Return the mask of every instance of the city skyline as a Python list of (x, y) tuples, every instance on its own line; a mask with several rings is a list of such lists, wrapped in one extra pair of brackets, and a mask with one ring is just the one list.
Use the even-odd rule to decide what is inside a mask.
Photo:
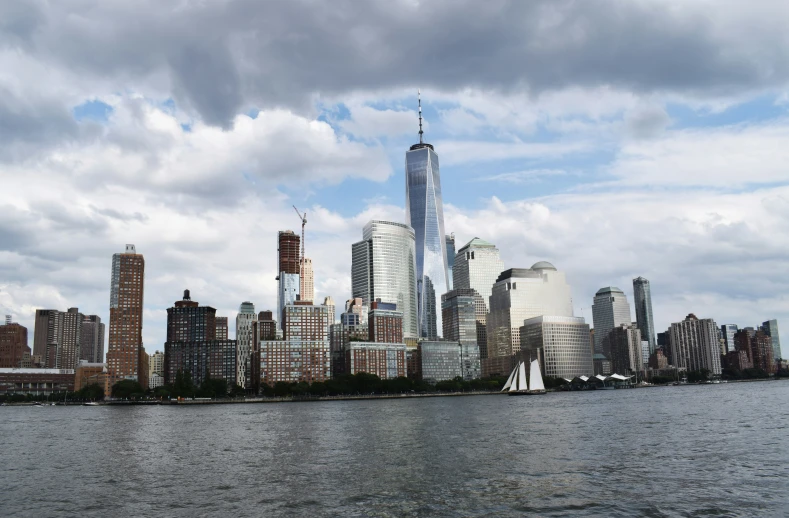
[[(134, 36), (119, 28), (114, 42), (103, 41), (104, 30), (143, 16), (143, 10), (120, 13), (113, 7), (66, 16), (59, 5), (31, 7), (29, 18), (7, 12), (9, 26), (27, 26), (25, 20), (51, 20), (36, 31), (21, 33), (2, 63), (19, 74), (0, 80), (9, 94), (0, 113), (8, 114), (10, 143), (0, 162), (5, 217), (0, 224), (0, 311), (32, 330), (34, 308), (76, 308), (109, 322), (105, 299), (107, 258), (126, 243), (136, 243), (147, 257), (144, 343), (159, 344), (166, 331), (166, 309), (186, 285), (232, 320), (242, 300), (275, 311), (276, 289), (271, 247), (276, 229), (299, 229), (293, 203), (310, 214), (307, 255), (315, 261), (315, 301), (328, 295), (343, 301), (350, 288), (348, 247), (368, 220), (405, 221), (403, 153), (414, 141), (417, 89), (422, 87), (425, 129), (441, 158), (445, 229), (460, 245), (477, 236), (497, 245), (508, 268), (548, 260), (568, 273), (576, 314), (590, 320), (590, 296), (602, 285), (627, 287), (637, 275), (650, 279), (656, 332), (692, 311), (742, 326), (789, 317), (785, 260), (788, 187), (783, 169), (787, 78), (774, 45), (779, 29), (763, 19), (781, 20), (784, 8), (776, 3), (770, 17), (735, 5), (709, 13), (697, 4), (673, 7), (657, 2), (650, 10), (639, 4), (621, 6), (621, 22), (640, 30), (627, 32), (615, 47), (603, 36), (615, 29), (584, 7), (557, 6), (557, 35), (581, 22), (595, 28), (563, 46), (530, 45), (551, 35), (512, 30), (519, 24), (546, 19), (541, 6), (512, 6), (480, 20), (471, 10), (456, 6), (450, 19), (428, 16), (402, 25), (394, 4), (343, 17), (337, 35), (284, 12), (293, 31), (317, 31), (314, 38), (302, 38), (303, 49), (251, 49), (255, 63), (275, 63), (279, 87), (271, 89), (230, 40), (239, 19), (208, 4), (183, 9), (178, 20), (198, 25), (205, 16), (218, 22), (206, 29), (216, 43), (209, 49), (189, 39), (176, 41), (152, 18), (150, 37), (166, 55), (181, 56), (194, 45), (207, 75), (188, 76), (189, 66), (179, 62), (83, 61), (95, 49), (136, 48)], [(468, 32), (495, 43), (511, 37), (522, 44), (501, 60), (468, 66), (468, 55), (443, 44), (448, 22), (459, 36)], [(365, 26), (379, 27), (369, 45), (392, 49), (382, 72), (365, 45), (344, 38)], [(442, 64), (428, 74), (403, 46), (411, 35)], [(316, 56), (343, 50), (343, 68), (323, 78)], [(243, 18), (265, 28), (274, 5), (251, 7)], [(43, 51), (63, 32), (80, 35), (71, 47), (51, 55)], [(662, 52), (682, 57), (687, 68), (708, 73), (677, 75)], [(762, 29), (745, 38), (724, 29), (734, 22)], [(293, 56), (304, 56), (308, 80), (292, 67)], [(638, 49), (644, 60), (634, 61), (622, 48)], [(698, 52), (679, 53), (675, 38)], [(587, 51), (604, 57), (593, 69)], [(743, 268), (761, 271), (760, 276), (738, 276)], [(656, 26), (674, 28), (670, 37)]]

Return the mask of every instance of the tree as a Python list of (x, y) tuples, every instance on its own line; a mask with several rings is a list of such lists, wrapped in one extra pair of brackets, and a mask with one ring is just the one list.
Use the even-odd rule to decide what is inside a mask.
[(133, 396), (137, 397), (144, 392), (141, 385), (137, 381), (131, 380), (121, 380), (113, 385), (111, 392), (113, 398), (129, 399)]
[(77, 393), (77, 397), (81, 399), (92, 400), (101, 400), (105, 398), (104, 389), (97, 384), (96, 383), (92, 383), (81, 388)]

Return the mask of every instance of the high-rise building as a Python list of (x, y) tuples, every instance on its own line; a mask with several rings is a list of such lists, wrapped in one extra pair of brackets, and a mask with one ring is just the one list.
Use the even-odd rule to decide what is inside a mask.
[(652, 307), (650, 281), (642, 277), (633, 278), (634, 299), (637, 325), (641, 332), (642, 338), (648, 342), (650, 354), (656, 349), (655, 328)]
[(33, 353), (34, 358), (38, 358), (40, 365), (46, 367), (50, 365), (54, 367), (56, 360), (56, 353), (60, 332), (60, 326), (62, 322), (60, 315), (60, 311), (52, 309), (37, 309), (35, 316), (34, 338)]
[(406, 365), (406, 347), (404, 343), (356, 342), (350, 342), (345, 349), (345, 368), (343, 372), (351, 375), (363, 372), (376, 375), (382, 379), (393, 379), (399, 377), (405, 377), (407, 372)]
[[(34, 335), (34, 358), (40, 358), (40, 364), (48, 368), (75, 369), (80, 359), (88, 360), (90, 358), (81, 358), (82, 352), (82, 332), (84, 316), (75, 308), (70, 308), (65, 312), (54, 310), (37, 310), (36, 315)], [(103, 342), (101, 348), (103, 353)]]
[(163, 385), (164, 385), (164, 353), (160, 351), (156, 351), (155, 353), (149, 356), (149, 388), (154, 389)]
[(81, 334), (84, 315), (79, 312), (78, 308), (70, 308), (65, 312), (61, 314), (62, 322), (60, 328), (61, 329), (57, 348), (56, 361), (54, 367), (62, 369), (76, 369), (80, 357), (82, 339)]
[(314, 272), (311, 258), (301, 258), (301, 262), (303, 266), (303, 285), (301, 286), (300, 299), (304, 301), (314, 301)]
[(419, 116), (420, 125), (419, 136), (419, 143), (412, 145), (405, 158), (406, 194), (406, 224), (414, 230), (416, 250), (416, 270), (418, 305), (419, 336), (431, 339), (442, 329), (440, 312), (435, 312), (440, 306), (439, 296), (448, 291), (448, 272), (439, 163), (438, 157), (432, 145), (424, 142), (421, 124), (421, 101), (420, 99)]
[(236, 340), (194, 340), (179, 342), (165, 342), (165, 349), (164, 378), (165, 383), (173, 383), (179, 370), (190, 375), (193, 382), (196, 386), (205, 382), (207, 372), (212, 379), (224, 379), (230, 387), (235, 382), (236, 370)]
[(377, 301), (372, 301), (368, 317), (368, 323), (369, 341), (376, 343), (394, 343), (398, 344), (403, 343), (403, 316), (402, 312), (398, 311), (396, 304)]
[[(493, 287), (490, 299), (490, 310), (487, 321), (487, 335), (488, 359), (495, 357), (510, 357), (521, 350), (520, 329), (525, 320), (542, 315), (573, 317), (573, 311), (570, 287), (566, 282), (564, 273), (559, 271), (550, 263), (542, 261), (533, 265), (530, 269), (518, 268), (509, 269), (501, 273)], [(484, 374), (495, 374), (500, 372), (487, 372)]]
[(102, 364), (104, 359), (104, 347), (105, 325), (97, 315), (85, 315), (82, 322), (80, 351), (79, 360), (97, 364)]
[(352, 292), (354, 298), (361, 298), (366, 306), (376, 300), (396, 304), (398, 309), (403, 312), (403, 335), (408, 338), (415, 338), (419, 336), (414, 230), (404, 224), (372, 220), (363, 229), (363, 240), (352, 245)]
[(736, 350), (735, 346), (734, 337), (738, 330), (738, 326), (735, 324), (725, 324), (721, 326), (721, 335), (724, 340), (727, 352), (732, 352)]
[(450, 380), (463, 375), (462, 369), (461, 348), (457, 342), (449, 341), (429, 341), (425, 340), (420, 342), (417, 350), (419, 365), (422, 380), (432, 383), (441, 381)]
[(623, 375), (632, 375), (643, 370), (643, 361), (641, 343), (642, 342), (640, 329), (637, 325), (629, 324), (623, 324), (616, 327), (609, 333), (611, 370), (615, 373)]
[(216, 340), (228, 340), (228, 317), (222, 317), (218, 316), (215, 318), (216, 324)]
[(441, 299), (442, 305), (442, 313), (443, 335), (444, 339), (459, 343), (461, 350), (461, 368), (463, 379), (469, 380), (481, 377), (481, 356), (478, 341), (479, 332), (478, 314), (481, 305), (484, 309), (484, 303), (479, 295), (475, 290), (466, 288), (459, 288), (442, 295)]
[(277, 322), (274, 320), (272, 311), (262, 311), (258, 313), (257, 323), (253, 321), (254, 338), (256, 343), (262, 340), (275, 340), (277, 332)]
[(448, 269), (448, 281), (447, 290), (450, 291), (452, 290), (454, 285), (453, 280), (453, 274), (454, 262), (456, 253), (455, 246), (455, 237), (454, 232), (446, 236), (446, 254)]
[(777, 320), (773, 319), (763, 322), (761, 327), (765, 334), (771, 338), (771, 341), (773, 353), (773, 359), (777, 361), (782, 358), (780, 339)]
[(594, 346), (595, 354), (602, 354), (610, 360), (610, 345), (608, 341), (608, 336), (613, 329), (624, 324), (630, 325), (632, 321), (629, 304), (624, 293), (618, 288), (611, 286), (599, 289), (595, 295), (592, 308), (594, 331)]
[(253, 327), (256, 320), (255, 306), (252, 302), (246, 301), (241, 303), (236, 319), (236, 370), (235, 383), (245, 389), (249, 378), (248, 373), (254, 347), (255, 343), (255, 339)]
[(200, 306), (198, 302), (191, 300), (190, 291), (185, 289), (183, 299), (175, 302), (173, 307), (167, 309), (167, 342), (207, 341), (216, 339), (216, 309), (209, 306)]
[(326, 296), (322, 304), (328, 308), (329, 318), (330, 324), (333, 324), (336, 320), (336, 307), (332, 297), (330, 296)]
[(538, 316), (525, 320), (520, 330), (520, 335), (523, 354), (523, 359), (539, 359), (543, 375), (547, 377), (557, 377), (569, 379), (584, 375), (590, 377), (593, 373), (593, 363), (590, 342), (590, 328), (582, 317), (562, 316)]
[(286, 305), (294, 303), (300, 297), (300, 237), (292, 231), (287, 230), (278, 232), (278, 273), (277, 277), (278, 285), (278, 291), (277, 312), (276, 319), (282, 326), (283, 320), (283, 310)]
[(13, 369), (20, 368), (24, 356), (30, 354), (31, 350), (28, 345), (28, 337), (27, 328), (11, 321), (10, 317), (7, 317), (5, 325), (0, 325), (0, 368), (8, 368)]
[(720, 349), (718, 342), (718, 331), (717, 324), (711, 319), (698, 319), (694, 314), (690, 314), (681, 322), (671, 324), (669, 335), (671, 354), (670, 356), (674, 366), (680, 369), (686, 369), (690, 371), (698, 371), (705, 368), (713, 375), (721, 375)]
[(107, 362), (108, 377), (105, 392), (108, 396), (114, 383), (126, 379), (138, 381), (144, 389), (148, 388), (147, 378), (148, 372), (148, 356), (145, 352), (142, 341), (144, 286), (144, 274), (145, 262), (142, 254), (137, 254), (134, 244), (128, 244), (124, 253), (113, 254), (110, 302), (109, 337), (108, 341)]

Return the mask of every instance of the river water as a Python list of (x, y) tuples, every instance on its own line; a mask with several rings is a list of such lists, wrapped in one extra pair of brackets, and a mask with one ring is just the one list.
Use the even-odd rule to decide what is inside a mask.
[(529, 397), (485, 396), (269, 404), (131, 407), (0, 407), (0, 515), (47, 517), (86, 516), (492, 516), (789, 516), (789, 381), (549, 394)]

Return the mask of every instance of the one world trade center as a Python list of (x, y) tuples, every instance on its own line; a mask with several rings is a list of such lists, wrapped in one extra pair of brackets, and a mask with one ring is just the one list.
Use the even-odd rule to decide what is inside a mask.
[(442, 334), (442, 326), (440, 296), (447, 292), (448, 280), (448, 267), (446, 259), (444, 221), (438, 156), (432, 145), (423, 141), (421, 98), (419, 98), (419, 143), (412, 145), (406, 155), (405, 165), (406, 181), (406, 223), (414, 229), (416, 246), (418, 309), (419, 332), (421, 337), (434, 339)]

